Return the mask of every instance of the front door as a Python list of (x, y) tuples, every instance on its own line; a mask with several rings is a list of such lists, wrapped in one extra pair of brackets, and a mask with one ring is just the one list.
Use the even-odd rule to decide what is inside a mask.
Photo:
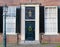
[(33, 21), (26, 21), (25, 24), (25, 40), (32, 40), (30, 41), (35, 40), (35, 22)]
[(39, 5), (38, 4), (36, 5), (21, 5), (21, 40), (23, 40), (26, 41), (24, 40), (29, 41), (39, 41)]
[(35, 40), (35, 7), (27, 7), (29, 6), (25, 7), (25, 40)]

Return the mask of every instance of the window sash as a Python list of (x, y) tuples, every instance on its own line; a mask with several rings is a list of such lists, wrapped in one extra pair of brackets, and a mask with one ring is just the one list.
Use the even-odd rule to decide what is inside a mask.
[(44, 13), (45, 12), (44, 20), (45, 18), (45, 34), (52, 35), (57, 34), (58, 30), (58, 25), (57, 20), (58, 22), (57, 17), (58, 17), (57, 14), (57, 6), (52, 7), (48, 6), (47, 8), (46, 5), (44, 11), (45, 9)]
[[(6, 34), (16, 34), (16, 6), (8, 6), (8, 10), (6, 18)], [(4, 11), (3, 14), (4, 16)], [(3, 10), (4, 10), (4, 9), (3, 8)]]

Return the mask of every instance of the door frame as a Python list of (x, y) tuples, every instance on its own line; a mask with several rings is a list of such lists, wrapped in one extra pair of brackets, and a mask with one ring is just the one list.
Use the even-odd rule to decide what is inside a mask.
[(34, 4), (36, 5), (31, 4), (33, 5), (27, 5), (29, 4), (26, 5), (22, 4), (21, 7), (21, 41), (25, 41), (25, 8), (26, 6), (30, 6), (35, 7), (35, 40), (33, 41), (39, 41), (39, 4)]

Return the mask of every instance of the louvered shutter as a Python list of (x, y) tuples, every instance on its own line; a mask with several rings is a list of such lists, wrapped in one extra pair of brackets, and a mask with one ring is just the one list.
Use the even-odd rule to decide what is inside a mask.
[(21, 33), (21, 6), (20, 8), (16, 8), (16, 33)]
[(39, 18), (39, 23), (40, 33), (44, 33), (44, 6), (40, 6), (39, 9), (39, 15), (40, 13)]
[(4, 7), (0, 6), (0, 33), (3, 33), (3, 8)]
[(60, 33), (60, 7), (58, 7), (58, 33)]

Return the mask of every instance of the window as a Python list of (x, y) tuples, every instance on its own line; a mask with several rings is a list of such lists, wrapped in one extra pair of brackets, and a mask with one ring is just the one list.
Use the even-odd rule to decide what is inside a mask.
[(9, 33), (15, 33), (15, 32), (16, 26), (15, 28), (16, 24), (15, 19), (16, 21), (15, 17), (8, 16), (7, 18), (6, 16), (6, 32)]
[(16, 6), (8, 6), (8, 12), (6, 18), (6, 33), (9, 34), (15, 34), (16, 30)]
[(45, 23), (45, 34), (57, 34), (58, 30), (57, 25), (57, 7), (53, 6), (54, 7), (50, 6), (52, 7), (48, 6), (50, 7), (45, 7), (45, 17), (44, 15)]

